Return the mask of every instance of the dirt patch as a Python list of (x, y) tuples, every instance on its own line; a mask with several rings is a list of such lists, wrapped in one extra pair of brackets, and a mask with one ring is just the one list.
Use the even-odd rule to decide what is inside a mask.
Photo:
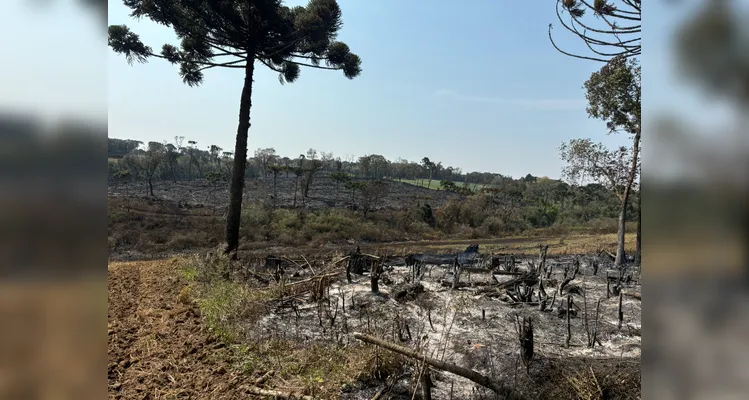
[(108, 360), (108, 391), (110, 399), (164, 399), (168, 398), (247, 399), (252, 397), (241, 385), (249, 382), (252, 377), (231, 370), (233, 352), (209, 333), (203, 326), (196, 305), (179, 303), (180, 291), (187, 285), (176, 270), (176, 260), (153, 261), (132, 263), (112, 263), (109, 267)]

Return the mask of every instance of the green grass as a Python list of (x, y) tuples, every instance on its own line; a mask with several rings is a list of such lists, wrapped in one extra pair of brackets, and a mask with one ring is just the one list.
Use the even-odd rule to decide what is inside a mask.
[(218, 251), (216, 256), (209, 258), (194, 256), (183, 259), (182, 271), (189, 284), (183, 295), (195, 300), (201, 311), (201, 315), (211, 332), (235, 351), (236, 360), (244, 373), (258, 376), (268, 372), (273, 371), (266, 384), (270, 386), (282, 385), (300, 388), (302, 393), (320, 398), (336, 398), (343, 386), (354, 386), (359, 382), (375, 379), (383, 373), (392, 374), (401, 372), (406, 360), (396, 354), (382, 351), (376, 347), (357, 343), (350, 345), (324, 340), (304, 343), (261, 334), (256, 329), (256, 322), (275, 308), (276, 300), (286, 291), (274, 283), (267, 287), (252, 287), (233, 281), (227, 281), (221, 277), (229, 266), (229, 258)]
[[(431, 180), (431, 185), (427, 179), (421, 180), (420, 179), (414, 180), (407, 180), (403, 179), (405, 180), (400, 180), (400, 182), (412, 185), (417, 186), (423, 187), (435, 190), (441, 190), (440, 180)], [(488, 185), (475, 184), (469, 183), (468, 187), (473, 190), (478, 190)], [(464, 183), (459, 181), (452, 181), (459, 187), (463, 187)]]

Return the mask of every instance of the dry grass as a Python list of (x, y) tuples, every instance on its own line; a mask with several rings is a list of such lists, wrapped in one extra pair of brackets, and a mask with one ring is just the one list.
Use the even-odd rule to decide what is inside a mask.
[(543, 366), (536, 376), (534, 376), (536, 382), (531, 389), (538, 398), (551, 399), (601, 400), (606, 399), (639, 399), (641, 395), (641, 367), (640, 360), (634, 360), (606, 359), (602, 360), (577, 358), (540, 360)]
[[(614, 252), (617, 244), (616, 234), (576, 234), (552, 239), (539, 237), (506, 237), (495, 240), (500, 243), (494, 243), (490, 240), (476, 240), (475, 242), (480, 243), (481, 251), (487, 253), (510, 253), (518, 255), (530, 254), (537, 255), (539, 250), (539, 245), (549, 244), (548, 255), (592, 254), (604, 249)], [(444, 243), (432, 244), (415, 243), (411, 246), (403, 246), (399, 248), (398, 254), (416, 251), (416, 247), (421, 250), (426, 249), (449, 252), (465, 250), (466, 241), (461, 240), (456, 242), (446, 241)], [(631, 234), (625, 237), (625, 251), (630, 252), (635, 251), (636, 243), (636, 236)]]
[[(427, 240), (448, 242), (437, 246), (451, 246), (450, 241), (471, 240), (488, 243), (492, 241), (513, 242), (495, 248), (514, 252), (530, 247), (546, 238), (555, 238), (550, 245), (550, 254), (566, 254), (595, 251), (602, 246), (612, 249), (616, 241), (615, 234), (616, 226), (592, 222), (586, 227), (555, 226), (542, 229), (533, 229), (528, 226), (493, 226), (489, 217), (474, 216), (473, 220), (486, 222), (473, 227), (459, 221), (453, 222), (449, 227), (438, 224), (433, 227), (424, 223), (418, 209), (395, 211), (382, 210), (373, 213), (366, 219), (356, 212), (340, 209), (309, 211), (279, 209), (274, 212), (258, 204), (248, 204), (242, 212), (241, 249), (246, 250), (277, 245), (316, 247), (332, 244), (345, 245), (349, 240), (381, 244)], [(108, 240), (110, 255), (128, 257), (132, 252), (151, 255), (209, 249), (223, 241), (225, 231), (221, 212), (213, 214), (207, 209), (175, 209), (169, 202), (134, 198), (110, 198)], [(628, 246), (634, 247), (634, 223), (628, 225)], [(522, 235), (522, 242), (516, 242), (517, 235)]]
[(272, 284), (264, 288), (254, 287), (221, 279), (222, 272), (229, 266), (229, 261), (224, 254), (206, 258), (194, 256), (183, 260), (183, 272), (190, 282), (189, 290), (183, 290), (180, 294), (180, 300), (189, 294), (199, 304), (202, 316), (211, 331), (226, 343), (234, 346), (239, 366), (246, 373), (258, 376), (265, 375), (272, 371), (264, 382), (267, 388), (324, 398), (335, 398), (344, 386), (354, 386), (370, 380), (382, 380), (402, 370), (406, 360), (394, 354), (369, 346), (318, 341), (301, 342), (284, 339), (277, 333), (268, 335), (254, 330), (255, 322), (269, 314), (279, 298), (292, 296), (317, 289), (326, 283), (326, 279), (313, 279), (301, 284), (287, 285)]

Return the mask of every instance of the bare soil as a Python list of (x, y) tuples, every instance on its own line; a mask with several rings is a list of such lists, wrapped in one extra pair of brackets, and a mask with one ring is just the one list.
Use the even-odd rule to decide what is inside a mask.
[(253, 378), (230, 370), (231, 352), (225, 345), (210, 335), (203, 325), (196, 306), (178, 303), (179, 292), (186, 284), (176, 269), (177, 263), (173, 261), (158, 260), (133, 263), (114, 263), (109, 265), (108, 357), (108, 391), (110, 399), (243, 399), (254, 398), (240, 387)]

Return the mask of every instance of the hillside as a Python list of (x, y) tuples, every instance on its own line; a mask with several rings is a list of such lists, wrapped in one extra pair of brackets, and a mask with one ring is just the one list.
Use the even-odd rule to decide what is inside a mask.
[[(158, 198), (185, 205), (195, 206), (224, 207), (228, 205), (228, 185), (224, 183), (212, 183), (206, 180), (184, 181), (164, 181), (154, 182), (154, 195)], [(374, 209), (399, 210), (419, 204), (428, 203), (433, 207), (439, 207), (452, 198), (460, 197), (456, 194), (440, 190), (435, 190), (396, 181), (387, 181), (387, 194), (376, 203)], [(311, 184), (308, 198), (304, 199), (305, 208), (316, 210), (335, 206), (339, 207), (351, 205), (351, 192), (340, 185), (337, 191), (335, 181), (326, 175), (320, 174)], [(272, 176), (263, 178), (254, 178), (246, 180), (244, 203), (272, 203), (274, 190)], [(276, 188), (277, 195), (276, 206), (282, 208), (293, 207), (294, 200), (295, 177), (282, 175), (277, 177)], [(147, 184), (143, 182), (125, 184), (109, 182), (109, 196), (145, 196), (147, 192)], [(301, 192), (297, 191), (297, 205), (302, 206)]]

